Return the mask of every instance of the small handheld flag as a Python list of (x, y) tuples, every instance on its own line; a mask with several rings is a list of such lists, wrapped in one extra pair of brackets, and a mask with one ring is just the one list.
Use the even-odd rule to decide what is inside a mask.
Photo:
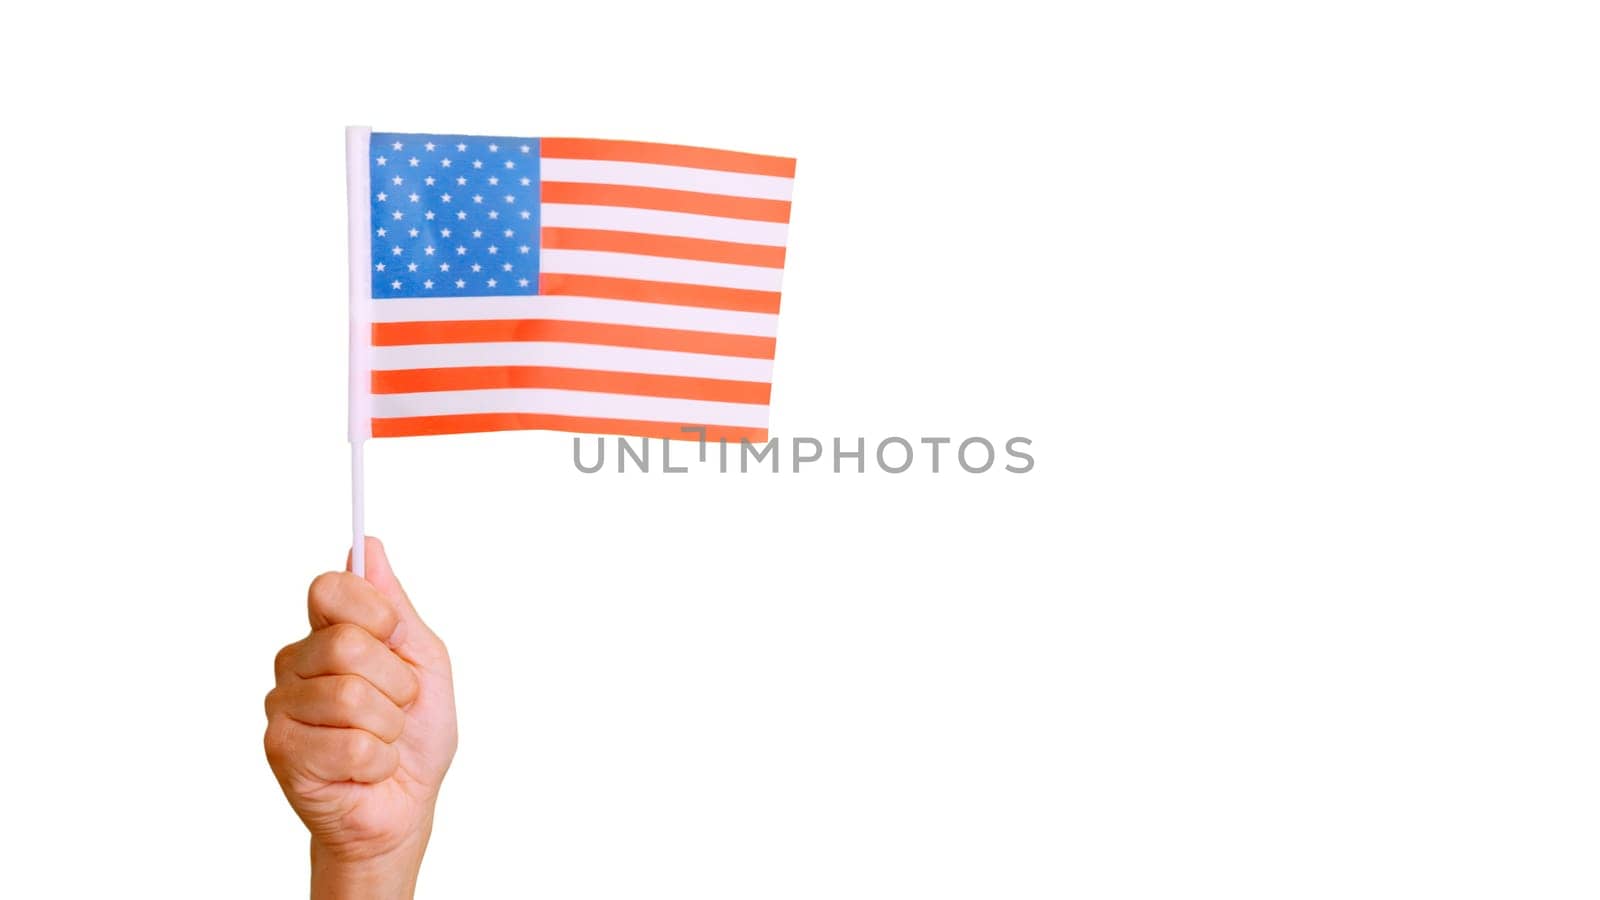
[(777, 319), (795, 162), (788, 158), (686, 146), (611, 140), (384, 133), (347, 128), (351, 326), (349, 404), (355, 520), (354, 572), (362, 573), (362, 445), (367, 438), (535, 429), (688, 439), (766, 440)]

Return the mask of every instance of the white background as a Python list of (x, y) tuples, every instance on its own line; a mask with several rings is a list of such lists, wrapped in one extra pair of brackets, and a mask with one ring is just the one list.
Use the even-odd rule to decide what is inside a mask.
[(800, 161), (773, 402), (775, 435), (1033, 438), (1031, 474), (579, 475), (563, 435), (510, 433), (371, 444), (369, 523), (455, 659), (462, 738), (420, 888), (425, 897), (744, 898), (1595, 897), (1597, 823), (1597, 274), (1596, 28), (1578, 4), (1511, 3), (823, 5), (819, 4), (321, 4), (308, 16), (285, 7), (30, 6), (6, 13), (0, 182), (5, 399), (2, 895), (20, 897), (287, 897), (305, 891), (305, 837), (268, 772), (259, 744), (273, 651), (301, 633), (308, 580), (342, 561), (347, 538), (343, 127), (654, 139), (795, 155)]

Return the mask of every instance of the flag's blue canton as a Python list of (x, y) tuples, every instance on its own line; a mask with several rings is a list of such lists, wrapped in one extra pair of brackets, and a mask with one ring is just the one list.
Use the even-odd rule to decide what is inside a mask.
[(528, 295), (537, 293), (539, 282), (540, 211), (539, 144), (534, 138), (372, 133), (370, 147), (373, 298)]

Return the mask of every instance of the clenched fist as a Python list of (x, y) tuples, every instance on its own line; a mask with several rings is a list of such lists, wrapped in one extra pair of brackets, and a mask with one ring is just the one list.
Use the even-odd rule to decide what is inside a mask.
[(276, 686), (267, 694), (265, 748), (269, 763), (292, 807), (311, 832), (312, 897), (410, 897), (431, 830), (436, 796), (456, 748), (457, 734), (450, 664), (445, 646), (420, 619), (393, 573), (380, 542), (367, 538), (365, 580), (348, 573), (327, 573), (314, 580), (309, 591), (310, 635), (281, 649), (276, 658)]

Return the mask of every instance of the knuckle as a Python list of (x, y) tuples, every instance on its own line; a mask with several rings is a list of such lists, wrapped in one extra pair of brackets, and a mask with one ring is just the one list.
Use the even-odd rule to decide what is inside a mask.
[(296, 651), (299, 643), (292, 643), (279, 649), (274, 658), (274, 671), (276, 676), (280, 677), (290, 671)]
[(330, 627), (327, 639), (329, 652), (334, 662), (344, 666), (353, 666), (361, 660), (367, 647), (368, 639), (364, 632), (357, 626), (343, 623)]
[(377, 760), (380, 745), (378, 741), (365, 733), (355, 732), (350, 735), (346, 743), (347, 761), (352, 768), (358, 770), (364, 769), (374, 764)]
[(339, 585), (342, 579), (342, 573), (329, 571), (318, 575), (311, 583), (308, 590), (308, 602), (312, 609), (326, 609), (337, 596), (339, 591)]
[(287, 732), (287, 725), (283, 719), (275, 717), (270, 720), (263, 737), (264, 750), (269, 761), (274, 764), (280, 763), (288, 758), (290, 750)]
[(399, 614), (391, 605), (386, 602), (376, 604), (376, 620), (381, 636), (386, 638), (394, 633), (400, 622)]
[(362, 679), (353, 675), (338, 676), (333, 691), (333, 701), (336, 707), (343, 711), (352, 711), (362, 706), (366, 698), (366, 691)]

